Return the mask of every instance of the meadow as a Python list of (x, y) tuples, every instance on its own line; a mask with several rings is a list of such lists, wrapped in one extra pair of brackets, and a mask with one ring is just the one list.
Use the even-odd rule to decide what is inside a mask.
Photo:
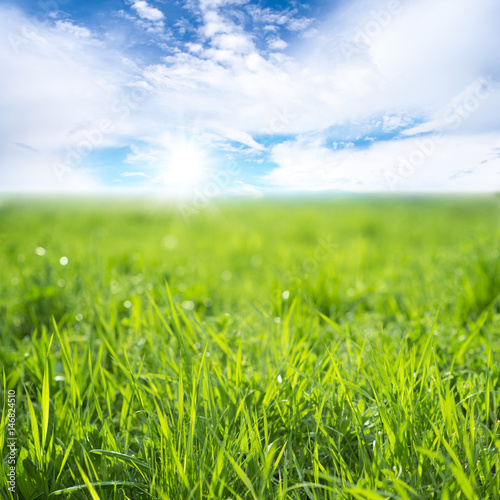
[[(392, 198), (343, 196), (332, 199), (268, 199), (253, 201), (224, 201), (190, 212), (144, 200), (74, 200), (22, 199), (4, 200), (0, 205), (0, 361), (2, 368), (2, 499), (159, 499), (163, 500), (366, 499), (498, 499), (500, 495), (500, 197)], [(15, 492), (9, 491), (9, 467), (15, 467)]]

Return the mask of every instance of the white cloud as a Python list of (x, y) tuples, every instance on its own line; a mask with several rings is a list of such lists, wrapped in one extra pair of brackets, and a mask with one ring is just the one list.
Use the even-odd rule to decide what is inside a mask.
[(60, 192), (99, 192), (105, 187), (96, 180), (92, 174), (85, 168), (72, 169), (53, 163), (53, 159), (46, 156), (43, 152), (37, 151), (27, 146), (7, 143), (0, 153), (0, 191), (18, 191), (35, 192), (39, 191)]
[(221, 131), (224, 137), (232, 141), (235, 141), (245, 145), (252, 149), (259, 151), (263, 151), (265, 148), (260, 144), (255, 141), (251, 136), (251, 135), (245, 132), (238, 130), (225, 129)]
[(255, 23), (264, 24), (266, 30), (268, 30), (274, 27), (285, 27), (291, 31), (301, 31), (306, 29), (314, 20), (311, 18), (297, 16), (297, 11), (293, 9), (287, 9), (281, 11), (269, 8), (262, 8), (253, 4), (247, 6), (247, 10)]
[[(356, 32), (359, 12), (366, 2), (356, 2), (356, 8), (346, 13), (337, 10), (332, 18), (318, 25), (318, 32), (299, 47), (295, 44), (291, 53), (267, 55), (258, 50), (251, 36), (225, 17), (214, 2), (205, 3), (200, 33), (209, 40), (210, 46), (197, 44), (195, 49), (179, 53), (167, 59), (165, 63), (146, 68), (145, 76), (156, 89), (159, 106), (173, 114), (192, 115), (218, 133), (223, 126), (253, 135), (268, 131), (290, 134), (313, 132), (349, 122), (359, 123), (362, 127), (376, 116), (385, 117), (385, 131), (390, 132), (406, 126), (417, 117), (430, 117), (454, 96), (482, 74), (477, 71), (482, 68), (486, 75), (496, 67), (497, 54), (493, 48), (484, 46), (486, 40), (495, 40), (498, 36), (489, 20), (493, 3), (489, 0), (480, 0), (474, 17), (466, 9), (465, 13), (452, 0), (439, 0), (442, 9), (451, 11), (452, 22), (428, 0), (413, 0), (405, 3), (404, 8), (379, 35), (370, 39), (362, 46), (362, 53), (350, 60), (342, 51), (341, 37)], [(472, 40), (477, 49), (468, 51), (466, 59), (462, 59), (464, 33), (461, 29), (471, 18), (481, 29), (481, 41)], [(290, 22), (290, 14), (264, 11), (262, 21), (285, 25)], [(270, 126), (279, 110), (287, 107), (296, 118), (280, 122), (277, 131)], [(431, 51), (425, 35), (428, 24), (436, 42)], [(437, 71), (436, 60), (446, 65), (447, 71)], [(414, 29), (408, 25), (414, 17), (421, 20)], [(446, 44), (439, 43), (439, 34), (446, 31)], [(478, 58), (484, 61), (480, 69), (477, 63)], [(464, 31), (472, 37), (472, 27)], [(478, 51), (482, 53), (480, 58), (472, 56)], [(402, 67), (407, 69), (403, 72), (397, 72)]]
[(245, 35), (232, 33), (230, 34), (220, 34), (213, 37), (212, 42), (213, 45), (223, 50), (228, 50), (232, 51), (236, 53), (247, 53), (251, 52), (254, 48), (253, 43)]
[(493, 116), (498, 117), (497, 113), (500, 108), (500, 100), (499, 83), (494, 82), (491, 78), (479, 77), (455, 96), (441, 109), (429, 113), (429, 120), (400, 132), (404, 136), (409, 136), (431, 132), (451, 130), (459, 130), (466, 133), (489, 130), (494, 123), (493, 129), (498, 128), (498, 122)]
[(253, 185), (245, 183), (240, 180), (235, 181), (235, 186), (228, 191), (230, 194), (247, 196), (260, 198), (265, 194), (260, 189)]
[(131, 6), (137, 13), (140, 17), (154, 22), (160, 21), (164, 19), (164, 14), (158, 9), (150, 6), (146, 1), (142, 0), (135, 0)]
[(272, 185), (291, 190), (307, 190), (311, 191), (332, 190), (363, 192), (388, 191), (416, 192), (429, 190), (434, 191), (497, 191), (500, 187), (500, 139), (498, 135), (485, 134), (464, 136), (448, 135), (439, 143), (433, 135), (415, 139), (407, 139), (377, 142), (366, 148), (333, 150), (324, 146), (321, 140), (309, 140), (301, 138), (274, 146), (272, 150), (272, 160), (280, 166), (267, 174), (264, 180)]
[(137, 164), (154, 165), (161, 160), (162, 156), (162, 152), (151, 148), (141, 148), (136, 145), (132, 144), (130, 148), (132, 152), (127, 155), (124, 162), (130, 164)]
[(383, 116), (382, 121), (383, 119), (383, 124), (382, 128), (384, 132), (388, 133), (409, 125), (412, 121), (411, 117), (398, 114), (392, 114), (388, 113)]
[[(186, 135), (204, 141), (203, 147), (264, 157), (269, 152), (278, 167), (267, 175), (267, 181), (281, 187), (316, 189), (320, 188), (374, 190), (383, 187), (372, 173), (387, 168), (387, 162), (412, 145), (413, 136), (446, 129), (449, 110), (464, 103), (478, 77), (498, 76), (500, 36), (495, 20), (500, 16), (500, 5), (494, 0), (405, 0), (387, 19), (388, 1), (358, 0), (343, 3), (323, 19), (314, 21), (291, 10), (262, 9), (244, 1), (206, 0), (190, 4), (200, 21), (190, 42), (176, 45), (167, 56), (145, 67), (110, 36), (99, 37), (86, 27), (67, 20), (39, 25), (27, 36), (23, 29), (29, 20), (15, 9), (0, 6), (0, 31), (6, 33), (11, 45), (0, 45), (0, 63), (4, 71), (0, 84), (0, 105), (10, 120), (0, 122), (0, 139), (7, 145), (0, 152), (0, 183), (24, 182), (25, 172), (38, 183), (32, 167), (35, 155), (38, 163), (50, 165), (63, 160), (93, 133), (102, 118), (110, 119), (113, 127), (94, 148), (140, 143), (146, 146), (133, 150), (125, 162), (139, 164), (140, 171), (161, 161), (166, 136), (180, 127)], [(499, 131), (500, 92), (494, 93), (450, 132), (450, 140), (427, 161), (435, 175), (421, 178), (441, 186), (477, 185), (498, 166), (490, 152), (497, 143), (493, 133)], [(347, 128), (362, 136), (398, 132), (401, 136), (391, 141), (375, 142), (369, 147), (332, 150), (322, 145), (333, 129)], [(152, 40), (165, 42), (164, 13), (141, 0), (130, 3)], [(268, 148), (260, 145), (260, 136), (299, 135), (299, 139)], [(77, 167), (83, 177), (90, 178), (84, 157)], [(241, 16), (252, 16), (254, 31), (249, 33)], [(229, 151), (228, 141), (235, 141), (247, 147)], [(147, 96), (131, 100), (131, 93), (143, 89)], [(12, 143), (23, 144), (37, 151), (19, 150)], [(417, 173), (404, 186), (417, 186)], [(358, 137), (343, 137), (337, 140), (348, 142)], [(16, 173), (4, 165), (16, 165)], [(281, 38), (285, 29), (288, 45)], [(460, 146), (458, 133), (465, 140)]]
[(479, 76), (487, 77), (498, 65), (498, 54), (496, 48), (500, 43), (500, 32), (496, 29), (494, 20), (500, 15), (500, 4), (492, 0), (478, 0), (472, 4), (464, 0), (414, 0), (404, 3), (400, 14), (396, 15), (387, 28), (383, 29), (379, 36), (370, 40), (368, 47), (370, 57), (376, 69), (385, 79), (387, 87), (387, 101), (399, 106), (440, 107)]
[(148, 178), (151, 177), (147, 174), (143, 172), (122, 172), (120, 175), (124, 177), (143, 177)]
[(268, 45), (271, 50), (283, 50), (287, 48), (288, 44), (283, 40), (279, 38), (275, 38), (275, 39), (270, 40)]
[[(0, 139), (3, 145), (0, 151), (0, 187), (4, 189), (15, 189), (17, 185), (29, 189), (74, 189), (80, 186), (94, 189), (99, 184), (86, 168), (86, 159), (90, 150), (113, 144), (115, 140), (114, 134), (99, 132), (99, 122), (105, 118), (117, 121), (112, 112), (112, 104), (122, 93), (120, 88), (126, 77), (125, 68), (109, 48), (103, 46), (89, 30), (65, 21), (53, 24), (30, 24), (30, 20), (16, 9), (3, 6), (0, 10), (0, 31), (5, 34), (9, 43), (0, 44), (0, 64), (2, 68), (2, 77), (0, 81), (0, 105), (7, 120), (0, 120)], [(55, 165), (65, 164), (69, 155), (79, 160), (62, 168)], [(22, 151), (15, 147), (15, 143), (27, 145)], [(76, 152), (79, 147), (82, 154)]]
[(85, 38), (87, 39), (91, 37), (91, 31), (84, 27), (76, 25), (70, 21), (62, 21), (60, 20), (55, 23), (57, 27), (60, 31), (67, 32), (77, 38)]

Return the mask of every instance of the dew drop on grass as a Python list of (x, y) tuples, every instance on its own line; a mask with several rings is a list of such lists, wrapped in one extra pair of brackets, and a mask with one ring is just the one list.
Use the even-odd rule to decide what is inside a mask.
[(182, 307), (185, 309), (190, 311), (194, 309), (194, 302), (192, 301), (187, 300), (182, 302)]
[(61, 286), (61, 288), (65, 286), (66, 283), (64, 279), (59, 279), (57, 283), (60, 288)]
[(66, 266), (67, 265), (69, 261), (67, 257), (66, 256), (62, 256), (59, 261), (62, 266)]
[(278, 383), (282, 384), (280, 383), (282, 383), (282, 379), (281, 375), (278, 375), (277, 379)]
[(127, 300), (125, 302), (124, 300), (123, 306), (127, 309), (132, 307), (132, 305), (131, 301)]
[(286, 290), (282, 293), (282, 297), (285, 301), (286, 300), (289, 298), (289, 294), (290, 295), (288, 290)]
[(251, 258), (251, 262), (252, 266), (256, 267), (260, 267), (263, 261), (262, 257), (259, 255), (255, 255)]
[(40, 256), (44, 256), (46, 254), (46, 250), (42, 247), (37, 247), (35, 251), (36, 254)]
[(276, 324), (280, 324), (281, 320), (281, 319), (280, 317), (276, 317), (275, 316), (274, 321)]
[(83, 319), (83, 315), (80, 313), (78, 313), (75, 317), (78, 322), (82, 321)]
[(213, 302), (212, 301), (210, 298), (205, 298), (203, 301), (204, 306), (207, 307), (211, 307)]
[(178, 243), (178, 238), (174, 235), (171, 234), (166, 236), (163, 240), (163, 244), (166, 249), (171, 250), (175, 249), (177, 247)]
[(222, 280), (227, 281), (229, 281), (232, 277), (232, 273), (230, 271), (226, 270), (227, 271), (223, 271), (221, 275)]

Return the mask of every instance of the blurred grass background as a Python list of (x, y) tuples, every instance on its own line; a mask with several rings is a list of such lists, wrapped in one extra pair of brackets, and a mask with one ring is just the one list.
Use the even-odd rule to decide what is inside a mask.
[[(23, 337), (42, 324), (49, 325), (53, 314), (60, 324), (75, 323), (76, 314), (83, 314), (84, 324), (92, 324), (98, 309), (113, 311), (123, 321), (133, 312), (123, 307), (125, 301), (144, 301), (146, 292), (160, 288), (167, 279), (175, 295), (205, 317), (228, 313), (244, 316), (256, 305), (273, 299), (287, 289), (292, 296), (299, 293), (307, 303), (338, 321), (357, 319), (361, 316), (384, 323), (396, 320), (418, 320), (434, 313), (439, 303), (459, 322), (480, 313), (498, 294), (499, 198), (417, 198), (412, 200), (369, 198), (312, 201), (308, 200), (226, 203), (190, 215), (188, 221), (175, 209), (145, 203), (117, 201), (38, 202), (6, 203), (0, 209), (1, 267), (4, 271), (0, 286), (2, 335)], [(67, 256), (68, 264), (64, 266), (58, 261)], [(37, 247), (45, 250), (43, 257), (36, 253)]]

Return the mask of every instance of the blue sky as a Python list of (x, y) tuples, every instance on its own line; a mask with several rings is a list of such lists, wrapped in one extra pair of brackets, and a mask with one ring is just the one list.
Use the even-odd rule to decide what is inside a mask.
[(500, 185), (500, 29), (500, 6), (497, 0), (367, 0), (299, 2), (275, 2), (235, 0), (192, 0), (185, 2), (130, 0), (75, 1), (71, 0), (0, 2), (0, 110), (0, 191), (117, 192), (158, 193), (168, 195), (202, 193), (258, 196), (268, 192), (469, 192), (499, 191)]

